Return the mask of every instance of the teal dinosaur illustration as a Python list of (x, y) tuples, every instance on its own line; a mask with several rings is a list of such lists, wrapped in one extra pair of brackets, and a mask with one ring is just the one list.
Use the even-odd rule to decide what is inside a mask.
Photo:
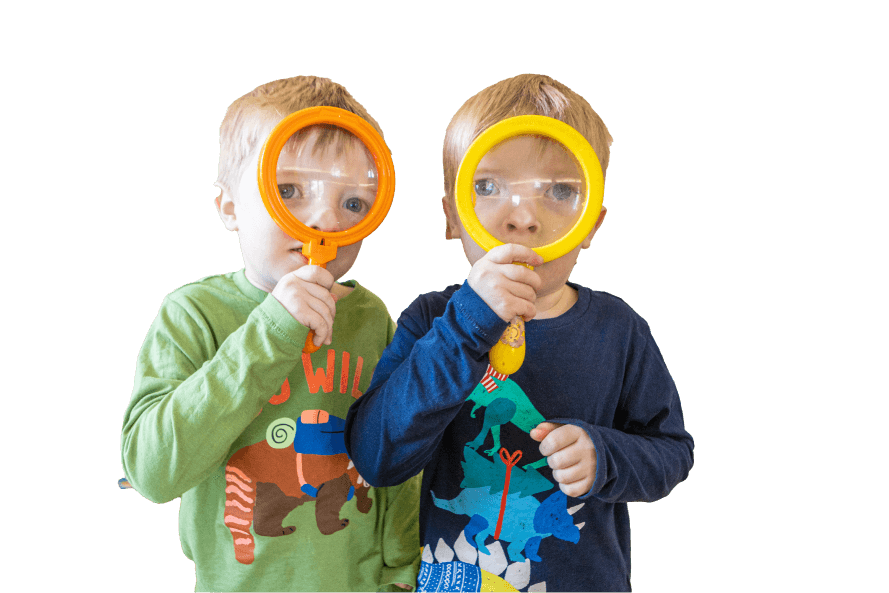
[[(475, 387), (468, 399), (475, 402), (470, 416), (475, 418), (478, 409), (484, 407), (484, 423), (480, 434), (466, 446), (476, 450), (483, 445), (489, 430), (493, 438), (493, 447), (483, 452), (490, 456), (496, 455), (501, 448), (500, 437), (500, 426), (510, 422), (527, 433), (546, 420), (536, 409), (522, 389), (508, 377), (501, 380), (496, 375), (492, 376), (490, 366), (484, 380)], [(524, 465), (524, 467), (538, 468), (546, 465), (546, 458)], [(485, 383), (494, 387), (486, 387)]]
[[(464, 477), (460, 487), (466, 489), (487, 487), (489, 494), (495, 494), (499, 496), (503, 489), (507, 467), (498, 457), (492, 460), (481, 455), (466, 445), (464, 451), (464, 461), (460, 463), (463, 469)], [(510, 493), (515, 494), (520, 498), (549, 490), (555, 487), (553, 483), (542, 475), (535, 468), (527, 467), (523, 468), (516, 467), (511, 472), (509, 489)]]

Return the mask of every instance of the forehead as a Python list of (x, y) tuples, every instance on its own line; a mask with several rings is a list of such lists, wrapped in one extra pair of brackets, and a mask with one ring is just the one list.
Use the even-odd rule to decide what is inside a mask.
[(373, 164), (373, 158), (365, 145), (359, 139), (349, 132), (336, 126), (316, 125), (299, 130), (289, 139), (281, 150), (281, 156), (294, 157), (305, 159), (315, 158), (320, 159), (341, 158), (351, 160), (365, 160)]
[(277, 173), (279, 182), (295, 183), (332, 182), (354, 186), (374, 186), (377, 181), (377, 172), (372, 156), (360, 140), (347, 132), (337, 129), (336, 134), (328, 134), (328, 130), (307, 128), (296, 133), (282, 150), (278, 160)]
[(483, 156), (477, 169), (477, 173), (492, 172), (511, 173), (530, 172), (547, 173), (553, 175), (580, 175), (580, 170), (572, 154), (561, 143), (546, 137), (534, 135), (520, 135), (505, 140), (495, 146)]

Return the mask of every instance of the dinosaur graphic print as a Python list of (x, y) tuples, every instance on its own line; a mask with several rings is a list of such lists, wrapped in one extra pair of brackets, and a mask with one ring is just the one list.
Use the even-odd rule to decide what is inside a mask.
[[(522, 479), (515, 490), (505, 491), (501, 482), (499, 487), (486, 485), (463, 489), (455, 499), (443, 500), (433, 496), (434, 505), (456, 514), (466, 515), (470, 519), (464, 530), (465, 538), (483, 553), (489, 553), (485, 544), (488, 538), (497, 534), (496, 539), (510, 542), (507, 553), (511, 561), (523, 562), (526, 557), (534, 561), (541, 561), (536, 553), (542, 538), (552, 536), (575, 543), (579, 540), (579, 528), (573, 524), (571, 517), (567, 510), (567, 496), (559, 490), (549, 496), (542, 503), (530, 494), (554, 487), (533, 469), (526, 470), (518, 469)], [(496, 485), (498, 475), (504, 475), (505, 471), (495, 472), (490, 481)], [(478, 456), (468, 447), (464, 453), (466, 457)], [(548, 484), (542, 488), (538, 485), (541, 479)], [(505, 512), (500, 513), (505, 494)], [(499, 526), (500, 530), (495, 532), (495, 526)]]
[[(492, 457), (500, 451), (500, 426), (510, 422), (527, 434), (545, 419), (535, 408), (522, 389), (505, 375), (498, 373), (489, 365), (483, 378), (468, 398), (475, 403), (470, 416), (475, 417), (478, 410), (484, 407), (484, 424), (482, 430), (474, 441), (466, 445), (474, 450), (482, 445), (488, 433), (492, 434), (494, 446), (484, 452)], [(535, 463), (535, 467), (541, 467), (546, 464), (545, 458)]]
[[(428, 587), (444, 587), (448, 590), (479, 590), (480, 578), (464, 577), (475, 573), (467, 564), (467, 560), (478, 562), (483, 577), (491, 568), (494, 549), (503, 557), (493, 578), (505, 571), (505, 580), (519, 591), (531, 583), (531, 563), (542, 562), (538, 550), (542, 541), (550, 537), (577, 544), (583, 524), (574, 525), (572, 517), (584, 504), (568, 508), (568, 497), (538, 470), (547, 464), (545, 458), (521, 466), (522, 450), (509, 451), (501, 444), (501, 427), (509, 423), (526, 434), (545, 420), (518, 384), (489, 367), (482, 380), (467, 398), (472, 401), (471, 418), (482, 417), (482, 427), (478, 435), (464, 446), (461, 464), (463, 475), (459, 493), (451, 499), (443, 499), (431, 492), (434, 506), (454, 514), (466, 517), (467, 522), (456, 542), (439, 541), (438, 548), (457, 551), (460, 561), (454, 561), (451, 554), (436, 552), (434, 564), (432, 554), (425, 553), (420, 573), (426, 577), (418, 590), (434, 590)], [(489, 434), (493, 442), (493, 447), (484, 448)], [(535, 583), (531, 589), (545, 588), (545, 583)]]

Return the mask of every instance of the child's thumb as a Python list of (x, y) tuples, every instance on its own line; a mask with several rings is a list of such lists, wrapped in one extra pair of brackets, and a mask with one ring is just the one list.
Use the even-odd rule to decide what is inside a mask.
[(562, 424), (550, 422), (543, 422), (536, 426), (530, 433), (531, 438), (538, 442), (542, 442), (550, 432), (564, 425)]

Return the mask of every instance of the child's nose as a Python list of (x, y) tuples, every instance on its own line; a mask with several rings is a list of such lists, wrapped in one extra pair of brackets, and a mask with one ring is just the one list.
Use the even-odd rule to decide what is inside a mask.
[(509, 212), (504, 221), (505, 228), (509, 233), (534, 234), (540, 230), (540, 222), (537, 215), (535, 201), (533, 200), (518, 198), (514, 200), (515, 206)]
[(341, 230), (341, 222), (337, 216), (337, 209), (323, 200), (318, 200), (313, 203), (307, 220), (303, 221), (308, 227), (324, 232)]

